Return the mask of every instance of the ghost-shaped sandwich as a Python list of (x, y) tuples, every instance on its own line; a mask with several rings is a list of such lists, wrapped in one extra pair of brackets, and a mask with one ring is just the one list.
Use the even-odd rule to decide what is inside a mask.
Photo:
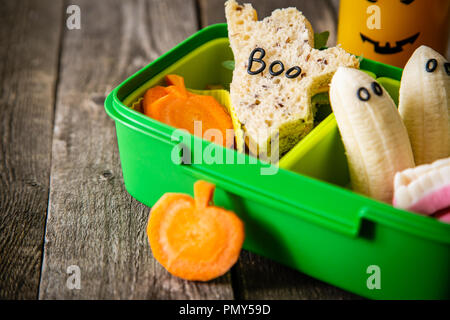
[(366, 73), (352, 68), (340, 67), (332, 78), (330, 92), (330, 101), (346, 151), (352, 187), (355, 191), (384, 202), (391, 203), (393, 195), (393, 181), (395, 173), (414, 166), (413, 156), (406, 129), (392, 99), (382, 86)]
[(407, 129), (412, 146), (416, 165), (431, 163), (437, 160), (450, 156), (450, 64), (443, 56), (434, 50), (426, 46), (420, 46), (411, 56), (404, 69), (401, 81), (399, 100), (399, 111)]

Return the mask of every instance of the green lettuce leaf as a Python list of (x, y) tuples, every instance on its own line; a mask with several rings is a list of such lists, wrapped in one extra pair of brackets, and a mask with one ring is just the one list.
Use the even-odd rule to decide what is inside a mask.
[(222, 62), (222, 66), (227, 69), (233, 71), (235, 67), (235, 62), (232, 60), (227, 60)]
[(330, 33), (327, 31), (323, 31), (325, 32), (318, 33), (314, 33), (314, 45), (315, 49), (325, 49)]

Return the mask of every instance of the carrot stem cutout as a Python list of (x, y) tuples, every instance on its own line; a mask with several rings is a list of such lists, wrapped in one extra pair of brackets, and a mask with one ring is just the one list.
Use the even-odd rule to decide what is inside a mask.
[(147, 230), (147, 234), (153, 255), (157, 261), (173, 275), (187, 280), (208, 281), (224, 274), (234, 265), (238, 258), (244, 239), (244, 224), (233, 212), (214, 206), (212, 200), (215, 186), (207, 182), (200, 180), (194, 184), (194, 198), (186, 194), (168, 193), (164, 194), (151, 209)]
[[(227, 132), (233, 132), (233, 127), (231, 118), (222, 105), (212, 96), (194, 94), (187, 91), (184, 85), (184, 79), (176, 75), (167, 75), (166, 80), (169, 85), (168, 87), (157, 86), (148, 90), (144, 96), (143, 105), (144, 113), (148, 116), (154, 119), (180, 129), (184, 129), (195, 135), (194, 129), (195, 121), (201, 122), (201, 137), (218, 144), (228, 147), (232, 147), (234, 143), (233, 136), (227, 136)], [(208, 131), (207, 135), (204, 134)]]

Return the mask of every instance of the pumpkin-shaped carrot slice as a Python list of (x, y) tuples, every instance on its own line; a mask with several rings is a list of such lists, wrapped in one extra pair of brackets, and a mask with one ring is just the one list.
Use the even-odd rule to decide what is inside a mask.
[(213, 193), (215, 188), (213, 184), (199, 180), (194, 185), (194, 199), (188, 195), (172, 193), (167, 193), (161, 197), (151, 210), (147, 230), (148, 239), (155, 259), (160, 263), (172, 274), (186, 280), (208, 281), (222, 275), (228, 271), (237, 260), (244, 240), (244, 227), (242, 222), (233, 212), (214, 206), (212, 202)]
[(154, 87), (149, 89), (145, 92), (142, 103), (143, 110), (146, 115), (148, 115), (148, 111), (151, 104), (160, 98), (168, 94), (168, 92), (165, 87), (160, 86), (156, 86)]
[[(213, 97), (191, 94), (186, 99), (178, 94), (169, 92), (167, 95), (155, 101), (146, 109), (145, 114), (152, 118), (180, 129), (184, 129), (188, 131), (192, 134), (196, 133), (201, 134), (200, 138), (206, 138), (214, 143), (222, 145), (226, 147), (231, 147), (234, 142), (233, 136), (227, 138), (227, 132), (233, 133), (233, 126), (231, 118), (222, 106)], [(195, 132), (195, 120), (201, 125), (202, 130)], [(209, 136), (204, 135), (208, 129)]]
[(169, 94), (173, 94), (179, 97), (186, 98), (188, 98), (189, 95), (191, 95), (193, 94), (189, 92), (183, 88), (178, 87), (178, 86), (171, 85), (167, 87), (166, 88), (166, 89)]
[[(214, 97), (206, 95), (200, 95), (188, 92), (185, 87), (184, 80), (181, 76), (171, 74), (166, 76), (166, 80), (169, 85), (168, 87), (157, 86), (148, 90), (144, 95), (143, 104), (144, 113), (148, 116), (154, 119), (172, 126), (179, 129), (184, 129), (191, 133), (215, 143), (227, 147), (232, 148), (234, 143), (234, 133), (232, 121), (230, 116), (225, 109)], [(201, 130), (194, 130), (195, 126), (195, 121), (201, 123)]]

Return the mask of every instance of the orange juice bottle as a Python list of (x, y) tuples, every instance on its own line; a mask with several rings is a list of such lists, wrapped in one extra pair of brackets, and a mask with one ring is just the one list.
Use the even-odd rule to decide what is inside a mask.
[(424, 44), (436, 50), (445, 56), (447, 47), (449, 28), (449, 18), (450, 0), (340, 0), (338, 35), (338, 41), (345, 50), (357, 55), (362, 55), (366, 58), (393, 65), (403, 67), (415, 49)]

